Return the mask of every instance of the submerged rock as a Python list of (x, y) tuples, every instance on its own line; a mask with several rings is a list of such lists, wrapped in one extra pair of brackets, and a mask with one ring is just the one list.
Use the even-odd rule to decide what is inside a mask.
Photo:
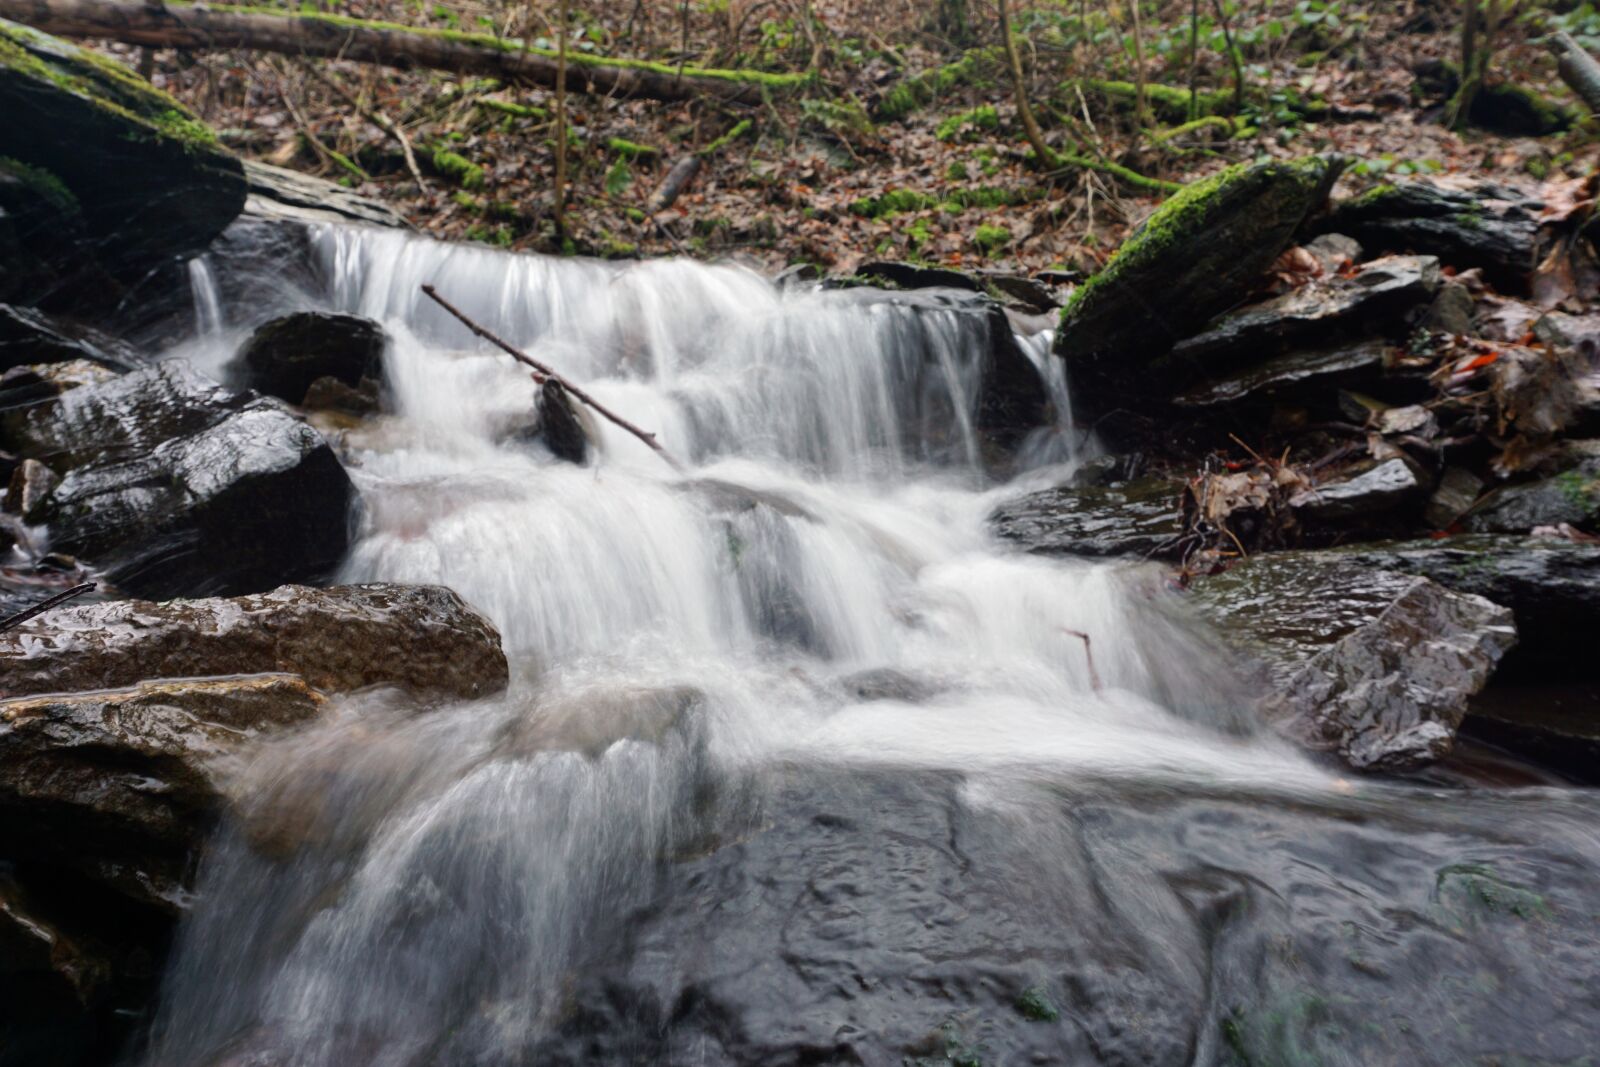
[(1496, 284), (1508, 290), (1525, 291), (1531, 274), (1538, 261), (1541, 204), (1512, 189), (1495, 185), (1483, 185), (1470, 190), (1457, 190), (1417, 180), (1406, 184), (1382, 185), (1361, 196), (1337, 205), (1324, 222), (1326, 230), (1350, 234), (1372, 249), (1427, 254), (1457, 268), (1482, 268)]
[(240, 213), (247, 195), (241, 162), (218, 146), (212, 133), (178, 101), (148, 84), (116, 61), (15, 23), (0, 20), (0, 110), (7, 118), (0, 130), (0, 156), (17, 160), (54, 179), (75, 204), (100, 265), (125, 284), (137, 284), (153, 267), (198, 253)]
[(539, 435), (549, 449), (557, 458), (580, 465), (586, 461), (593, 446), (595, 428), (585, 409), (578, 405), (558, 382), (551, 378), (541, 386), (538, 395)]
[(1365, 265), (1355, 274), (1315, 280), (1275, 298), (1231, 312), (1203, 332), (1178, 342), (1173, 348), (1169, 363), (1172, 372), (1205, 373), (1240, 365), (1346, 333), (1375, 334), (1395, 325), (1405, 313), (1430, 300), (1440, 287), (1439, 260), (1430, 256), (1389, 256)]
[(507, 685), (508, 666), (495, 628), (444, 587), (371, 584), (318, 589), (289, 585), (264, 595), (157, 603), (130, 601), (63, 607), (0, 636), (0, 697), (130, 686), (148, 678), (187, 678), (289, 671), (324, 693), (343, 693), (371, 686), (396, 686), (425, 697), (468, 699), (497, 693)]
[(1441, 758), (1450, 750), (1471, 696), (1481, 690), (1517, 635), (1510, 610), (1479, 596), (1454, 591), (1424, 578), (1372, 569), (1335, 552), (1286, 552), (1257, 556), (1195, 584), (1194, 601), (1231, 643), (1260, 662), (1272, 688), (1263, 707), (1286, 734), (1310, 748), (1334, 752), (1356, 769), (1388, 771), (1409, 769)]
[(153, 597), (254, 592), (330, 573), (349, 543), (352, 485), (329, 446), (314, 429), (274, 400), (233, 392), (203, 378), (183, 363), (165, 363), (94, 385), (76, 388), (49, 401), (0, 413), (0, 446), (45, 463), (63, 476), (42, 518), (49, 523), (53, 548), (94, 561), (117, 584), (133, 594)]
[(364, 380), (380, 378), (388, 339), (381, 326), (361, 316), (319, 311), (305, 311), (282, 316), (259, 326), (240, 348), (229, 367), (236, 384), (301, 406), (314, 382), (329, 377), (351, 388), (359, 388)]
[(1172, 383), (1147, 374), (1148, 365), (1220, 312), (1238, 302), (1288, 244), (1308, 214), (1322, 202), (1343, 165), (1329, 159), (1314, 157), (1290, 163), (1275, 162), (1236, 167), (1191, 185), (1167, 201), (1123, 245), (1100, 273), (1075, 291), (1062, 312), (1054, 349), (1067, 363), (1073, 385), (1088, 391), (1096, 406), (1106, 406), (1116, 394), (1149, 395), (1172, 391)]
[(1133, 555), (1150, 558), (1174, 547), (1181, 530), (1181, 483), (1156, 475), (1104, 486), (1064, 486), (1033, 493), (1002, 505), (990, 517), (990, 526), (998, 536), (1032, 553), (1099, 557)]

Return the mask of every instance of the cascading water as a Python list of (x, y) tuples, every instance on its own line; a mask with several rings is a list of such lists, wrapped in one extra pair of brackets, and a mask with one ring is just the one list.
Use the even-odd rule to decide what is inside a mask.
[[(1499, 1051), (1541, 1062), (1583, 1056), (1599, 990), (1541, 995), (1540, 956), (1595, 950), (1597, 921), (1581, 904), (1600, 857), (1588, 795), (1528, 788), (1487, 800), (1468, 791), (1349, 784), (1255, 729), (1225, 660), (1144, 570), (1042, 560), (1001, 551), (983, 523), (998, 497), (1059, 474), (1072, 459), (1070, 426), (1044, 428), (1021, 447), (1027, 472), (992, 486), (978, 420), (986, 320), (953, 300), (777, 288), (747, 271), (678, 261), (621, 266), (520, 257), (386, 233), (330, 228), (314, 236), (330, 292), (305, 300), (381, 319), (393, 335), (386, 377), (398, 416), (349, 433), (345, 446), (363, 496), (362, 527), (344, 579), (445, 583), (496, 621), (515, 669), (508, 693), (477, 705), (419, 709), (379, 693), (349, 699), (316, 730), (267, 746), (236, 780), (237, 812), (209, 851), (142, 1062), (163, 1067), (615, 1063), (1487, 1063)], [(525, 372), (421, 296), (423, 282), (651, 431), (690, 468), (680, 475), (630, 435), (597, 421), (602, 459), (584, 468), (556, 460), (525, 435), (535, 391)], [(1065, 384), (1040, 340), (1022, 339), (1064, 413)], [(1520, 912), (1471, 910), (1485, 892)], [(1097, 685), (1076, 632), (1091, 634)]]

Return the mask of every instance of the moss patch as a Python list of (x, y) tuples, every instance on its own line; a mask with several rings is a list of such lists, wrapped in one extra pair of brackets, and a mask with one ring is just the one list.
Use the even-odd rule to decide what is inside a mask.
[(53, 173), (8, 157), (0, 157), (0, 172), (15, 177), (53, 208), (63, 214), (76, 214), (81, 211), (77, 197)]
[(941, 121), (936, 130), (936, 137), (942, 141), (952, 141), (963, 135), (976, 131), (993, 131), (999, 128), (999, 116), (995, 106), (986, 104), (952, 115)]
[(485, 181), (485, 173), (484, 168), (461, 155), (441, 146), (433, 149), (431, 156), (433, 167), (437, 173), (456, 182), (465, 189), (474, 190), (482, 188)]
[(876, 117), (882, 121), (895, 121), (947, 94), (959, 86), (979, 84), (990, 69), (995, 68), (1003, 61), (1003, 49), (997, 45), (969, 51), (953, 63), (914, 75), (901, 81), (886, 93), (875, 109)]
[[(1137, 99), (1137, 87), (1133, 82), (1090, 78), (1062, 82), (1059, 90), (1065, 103), (1076, 109), (1076, 95), (1079, 90), (1092, 102), (1098, 102), (1122, 113), (1133, 114)], [(1189, 89), (1152, 83), (1145, 86), (1147, 104), (1152, 117), (1167, 125), (1189, 121), (1191, 96)], [(1194, 93), (1195, 117), (1201, 117), (1222, 114), (1232, 109), (1233, 95), (1230, 90), (1199, 90)]]

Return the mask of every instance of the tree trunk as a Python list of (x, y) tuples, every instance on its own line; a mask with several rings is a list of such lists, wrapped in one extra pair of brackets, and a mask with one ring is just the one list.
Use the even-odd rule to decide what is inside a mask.
[(1591, 112), (1600, 113), (1600, 62), (1583, 49), (1567, 32), (1559, 31), (1547, 39), (1547, 45), (1558, 58), (1558, 67), (1561, 78), (1583, 101)]
[[(267, 14), (251, 10), (169, 3), (163, 7), (148, 6), (139, 0), (0, 0), (0, 16), (61, 36), (112, 40), (155, 48), (236, 49), (349, 60), (402, 68), (419, 67), (494, 77), (507, 81), (555, 87), (561, 64), (548, 52), (487, 35), (408, 27), (317, 13)], [(809, 75), (682, 68), (625, 59), (599, 59), (579, 53), (568, 57), (568, 91), (680, 101), (703, 95), (734, 102), (759, 104), (765, 91), (799, 88), (809, 81)]]

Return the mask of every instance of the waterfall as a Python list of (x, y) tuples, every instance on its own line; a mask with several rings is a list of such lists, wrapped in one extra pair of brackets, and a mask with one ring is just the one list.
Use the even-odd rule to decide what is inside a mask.
[(195, 319), (194, 326), (195, 337), (202, 343), (212, 342), (220, 338), (224, 325), (220, 296), (209, 255), (201, 255), (189, 260), (187, 267)]
[[(1017, 848), (1009, 892), (1099, 913), (1080, 930), (1187, 927), (1188, 912), (1152, 902), (1159, 871), (1228, 840), (1231, 812), (1314, 812), (1330, 836), (1386, 808), (1254, 726), (1227, 661), (1165, 598), (1150, 570), (1026, 557), (1001, 549), (985, 530), (985, 515), (1035, 468), (1068, 469), (1083, 453), (1047, 333), (1018, 341), (1050, 389), (1058, 419), (1022, 446), (1023, 478), (995, 479), (977, 427), (988, 321), (955, 295), (779, 287), (741, 267), (676, 261), (617, 264), (520, 256), (393, 233), (330, 227), (314, 232), (329, 307), (379, 318), (393, 337), (384, 382), (396, 414), (347, 434), (351, 473), (363, 494), (362, 529), (341, 578), (448, 584), (496, 623), (514, 666), (510, 691), (474, 705), (419, 710), (383, 693), (349, 697), (315, 730), (267, 745), (234, 784), (238, 815), (220, 830), (201, 871), (196, 912), (183, 924), (143, 1063), (165, 1067), (258, 1063), (303, 1067), (622, 1062), (595, 1051), (558, 1055), (559, 1037), (602, 1008), (574, 991), (615, 960), (698, 958), (692, 945), (632, 941), (634, 926), (713, 887), (671, 881), (693, 861), (729, 863), (791, 823), (792, 782), (941, 782), (959, 775), (949, 849)], [(598, 422), (600, 458), (585, 467), (557, 461), (526, 433), (536, 389), (522, 368), (421, 296), (423, 282), (657, 436), (688, 468), (678, 474), (632, 436)], [(1299, 866), (1260, 867), (1302, 838), (1273, 824), (1203, 869), (1243, 865), (1239, 893), (1264, 893), (1253, 914), (1276, 916)], [(796, 1033), (842, 1027), (859, 988), (809, 1015), (796, 1005)], [(738, 1054), (700, 1046), (632, 1055), (640, 1062), (735, 1063)], [(1127, 797), (1128, 845), (1102, 842), (1107, 796)], [(839, 952), (876, 953), (874, 926), (845, 925)], [(1208, 1020), (1194, 1062), (1214, 1062), (1221, 1005), (1196, 1010)], [(1145, 981), (1105, 950), (1107, 981), (1125, 992)], [(1194, 815), (1152, 815), (1163, 802), (1225, 797)], [(867, 906), (847, 887), (828, 899), (834, 918)], [(672, 1004), (639, 1031), (665, 1041)], [(1188, 975), (1194, 956), (1140, 966)], [(738, 910), (700, 916), (707, 939)], [(1126, 891), (1079, 885), (1095, 868)], [(205, 330), (228, 310), (197, 300)], [(1092, 634), (1097, 686), (1076, 632)], [(914, 879), (904, 908), (931, 908)], [(855, 1062), (901, 1062), (881, 1050)], [(899, 845), (883, 837), (887, 870)]]

